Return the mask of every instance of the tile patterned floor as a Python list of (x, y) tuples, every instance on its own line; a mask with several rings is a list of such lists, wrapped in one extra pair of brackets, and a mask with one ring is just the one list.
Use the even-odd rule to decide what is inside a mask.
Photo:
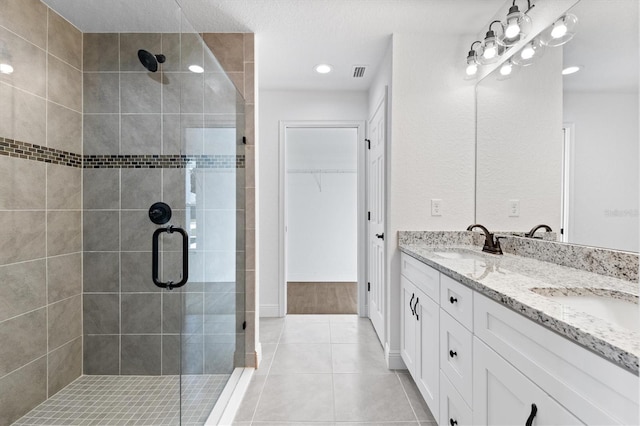
[(382, 426), (437, 425), (413, 381), (406, 371), (388, 370), (385, 364), (383, 350), (369, 320), (352, 315), (290, 315), (285, 318), (266, 318), (260, 320), (260, 333), (263, 351), (262, 365), (255, 374), (234, 422), (238, 426), (266, 426), (309, 425), (318, 426), (371, 425)]
[[(82, 376), (58, 393), (17, 421), (14, 425), (26, 426), (33, 425), (179, 425), (180, 403), (177, 397), (180, 385), (179, 376)], [(182, 392), (183, 397), (182, 412), (182, 425), (203, 425), (231, 375), (183, 375)]]

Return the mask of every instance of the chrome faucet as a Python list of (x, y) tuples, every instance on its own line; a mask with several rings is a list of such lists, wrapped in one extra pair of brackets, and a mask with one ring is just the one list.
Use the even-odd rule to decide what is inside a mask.
[(528, 233), (525, 233), (525, 237), (533, 238), (537, 238), (533, 235), (540, 229), (545, 229), (546, 232), (552, 232), (552, 230), (549, 226), (544, 224), (534, 226)]
[(482, 251), (488, 253), (502, 255), (503, 253), (500, 244), (499, 239), (494, 240), (494, 235), (489, 232), (487, 228), (479, 224), (471, 224), (467, 229), (467, 231), (471, 231), (475, 228), (480, 228), (484, 232), (485, 236), (485, 242)]

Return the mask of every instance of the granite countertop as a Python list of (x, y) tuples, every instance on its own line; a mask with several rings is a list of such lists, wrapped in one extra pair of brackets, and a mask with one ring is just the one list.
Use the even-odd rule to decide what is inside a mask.
[(429, 245), (419, 242), (411, 243), (401, 242), (399, 247), (401, 251), (417, 259), (490, 298), (516, 311), (607, 359), (638, 375), (640, 350), (640, 327), (635, 316), (635, 330), (629, 329), (562, 304), (543, 296), (596, 294), (638, 303), (638, 284), (633, 282), (520, 256), (510, 254), (494, 255), (482, 253), (481, 247), (470, 245)]

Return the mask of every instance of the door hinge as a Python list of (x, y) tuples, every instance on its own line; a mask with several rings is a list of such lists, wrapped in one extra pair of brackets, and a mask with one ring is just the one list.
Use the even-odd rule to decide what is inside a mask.
[(370, 222), (371, 218), (371, 213), (370, 210), (367, 214), (367, 220), (369, 220)]
[(246, 140), (246, 136), (243, 136), (242, 139), (242, 143), (246, 145), (247, 141)]
[(245, 330), (246, 330), (246, 326), (247, 324), (245, 320), (242, 325), (242, 329)]
[(371, 148), (371, 140), (369, 139), (365, 139), (365, 141), (367, 144), (369, 151)]
[(367, 291), (370, 291), (370, 282), (368, 282), (367, 285)]
[(560, 234), (563, 235), (564, 234), (564, 230), (562, 227), (560, 230)]

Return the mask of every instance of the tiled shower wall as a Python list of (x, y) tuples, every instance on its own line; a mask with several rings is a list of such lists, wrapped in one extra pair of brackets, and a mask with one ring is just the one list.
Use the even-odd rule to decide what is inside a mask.
[[(182, 371), (191, 374), (230, 372), (233, 367), (237, 332), (242, 343), (239, 350), (244, 353), (243, 315), (244, 311), (244, 286), (235, 287), (235, 264), (239, 265), (238, 280), (244, 277), (244, 197), (240, 206), (236, 206), (236, 196), (244, 196), (244, 186), (237, 185), (236, 180), (244, 182), (244, 162), (236, 165), (236, 140), (231, 141), (232, 151), (221, 149), (219, 138), (223, 132), (244, 125), (244, 114), (236, 114), (236, 105), (241, 101), (221, 70), (196, 74), (187, 71), (188, 64), (202, 64), (206, 70), (216, 69), (197, 34), (157, 34), (145, 33), (95, 34), (85, 33), (84, 38), (84, 333), (84, 374), (176, 374), (180, 372), (180, 357), (182, 349)], [(197, 248), (190, 253), (190, 281), (182, 290), (162, 291), (151, 283), (151, 236), (155, 228), (148, 218), (148, 207), (156, 201), (164, 201), (173, 207), (173, 224), (183, 226), (190, 219), (196, 219), (197, 228), (189, 233), (197, 238)], [(181, 253), (176, 237), (166, 248), (162, 263), (166, 266), (165, 279), (176, 279)], [(151, 74), (143, 68), (137, 58), (138, 48), (167, 55), (161, 72)], [(188, 173), (179, 155), (186, 155), (204, 162), (193, 176)], [(185, 199), (185, 183), (197, 193), (197, 206)], [(230, 133), (241, 139), (242, 131)], [(232, 163), (225, 163), (224, 158), (233, 158)]]
[(9, 424), (81, 375), (82, 363), (81, 189), (82, 69), (82, 35), (78, 30), (37, 0), (0, 0), (0, 62), (10, 63), (14, 68), (13, 74), (0, 74), (0, 221), (3, 227), (0, 252), (0, 425)]

